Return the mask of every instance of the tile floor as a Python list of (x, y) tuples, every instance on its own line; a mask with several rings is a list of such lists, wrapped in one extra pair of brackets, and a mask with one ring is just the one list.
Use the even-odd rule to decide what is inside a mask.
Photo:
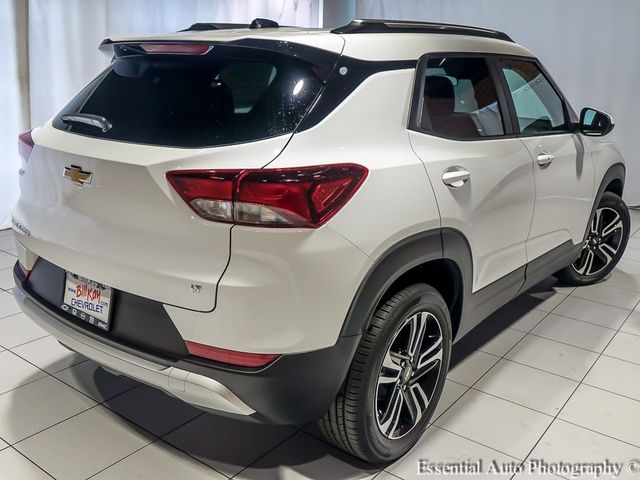
[[(419, 460), (446, 462), (483, 459), (485, 467), (494, 460), (518, 466), (528, 459), (543, 459), (547, 462), (627, 461), (640, 458), (640, 231), (640, 213), (632, 212), (635, 235), (621, 264), (611, 276), (599, 285), (575, 289), (558, 286), (552, 277), (500, 310), (454, 346), (452, 366), (441, 403), (423, 439), (407, 456), (381, 470), (353, 459), (323, 442), (314, 425), (297, 428), (253, 425), (202, 413), (153, 389), (103, 371), (96, 364), (64, 349), (21, 314), (11, 295), (11, 266), (16, 257), (11, 233), (0, 231), (0, 480), (57, 479), (61, 480), (160, 479), (365, 479), (391, 480), (417, 478)], [(625, 469), (617, 477), (632, 478)]]

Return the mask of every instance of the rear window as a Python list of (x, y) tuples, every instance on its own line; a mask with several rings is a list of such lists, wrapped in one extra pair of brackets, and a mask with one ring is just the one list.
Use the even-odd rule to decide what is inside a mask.
[[(315, 74), (313, 65), (289, 55), (264, 50), (216, 45), (206, 55), (146, 54), (133, 52), (123, 56), (118, 56), (108, 69), (78, 95), (55, 119), (54, 126), (71, 132), (100, 138), (154, 145), (182, 147), (201, 147), (225, 145), (258, 140), (293, 132), (321, 90), (322, 83)], [(98, 123), (84, 120), (98, 118)]]

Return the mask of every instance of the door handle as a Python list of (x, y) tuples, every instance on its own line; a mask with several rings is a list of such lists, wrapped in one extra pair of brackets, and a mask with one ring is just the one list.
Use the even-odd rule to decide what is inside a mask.
[(442, 180), (444, 184), (450, 187), (457, 188), (461, 187), (470, 180), (471, 173), (465, 169), (461, 167), (452, 167), (449, 169), (445, 170), (442, 176)]
[(555, 157), (553, 155), (542, 152), (542, 153), (538, 154), (537, 158), (537, 162), (540, 167), (542, 168), (546, 168), (551, 164)]

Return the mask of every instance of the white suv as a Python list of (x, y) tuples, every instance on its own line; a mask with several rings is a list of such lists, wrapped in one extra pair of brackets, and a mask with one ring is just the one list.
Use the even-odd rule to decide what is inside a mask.
[(300, 424), (318, 419), (326, 437), (342, 449), (371, 462), (388, 461), (405, 453), (423, 433), (441, 395), (453, 343), (502, 305), (552, 273), (573, 286), (598, 282), (614, 268), (626, 245), (631, 224), (622, 196), (626, 168), (618, 150), (600, 138), (614, 127), (608, 114), (585, 108), (579, 118), (537, 58), (502, 32), (454, 25), (359, 20), (333, 31), (279, 27), (274, 22), (258, 19), (250, 25), (197, 24), (173, 35), (106, 39), (99, 48), (114, 61), (45, 126), (21, 135), (21, 196), (12, 214), (20, 262), (15, 266), (16, 297), (25, 313), (67, 347), (97, 361), (110, 371), (130, 376), (204, 409), (265, 422)]

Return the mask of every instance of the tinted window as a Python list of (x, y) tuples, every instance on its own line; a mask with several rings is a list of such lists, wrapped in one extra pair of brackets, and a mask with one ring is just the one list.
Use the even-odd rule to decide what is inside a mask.
[[(302, 118), (320, 90), (322, 82), (313, 74), (313, 66), (288, 55), (245, 48), (217, 46), (205, 55), (136, 54), (118, 57), (105, 73), (94, 82), (94, 86), (85, 90), (61, 112), (55, 123), (56, 127), (95, 137), (146, 144), (185, 147), (198, 147), (222, 145), (250, 141), (291, 133)], [(65, 120), (62, 116), (79, 114), (103, 116), (113, 127), (105, 132), (99, 128)]]
[(513, 101), (521, 133), (540, 133), (566, 130), (567, 128), (562, 100), (536, 64), (532, 62), (518, 60), (502, 59), (499, 63), (507, 82)]
[(442, 136), (465, 139), (490, 136), (504, 135), (502, 116), (494, 83), (492, 79), (485, 58), (441, 57), (430, 57), (427, 62), (424, 89), (424, 103), (421, 123), (422, 128)]

